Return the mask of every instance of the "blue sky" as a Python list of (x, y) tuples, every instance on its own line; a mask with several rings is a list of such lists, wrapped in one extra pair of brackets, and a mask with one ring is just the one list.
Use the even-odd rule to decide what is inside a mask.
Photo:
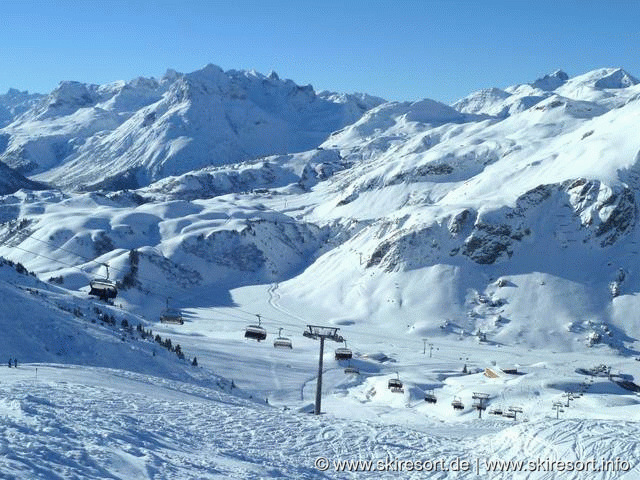
[(0, 3), (0, 92), (12, 87), (41, 92), (51, 91), (61, 79), (97, 83), (143, 76), (160, 76), (169, 68), (188, 73), (212, 62), (226, 69), (254, 69), (266, 74), (273, 70), (299, 84), (312, 84), (316, 90), (362, 91), (393, 100), (435, 99), (450, 103), (480, 88), (528, 82), (562, 67), (571, 76), (604, 66), (620, 66), (640, 78), (640, 0), (561, 0), (513, 1), (413, 0), (272, 1), (268, 0), (202, 1), (27, 1), (5, 0)]

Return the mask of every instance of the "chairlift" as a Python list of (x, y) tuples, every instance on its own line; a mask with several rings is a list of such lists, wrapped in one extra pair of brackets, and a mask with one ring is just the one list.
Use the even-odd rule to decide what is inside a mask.
[(488, 411), (489, 414), (494, 415), (500, 416), (503, 415), (503, 411), (501, 407), (495, 407)]
[(434, 393), (433, 389), (426, 392), (425, 393), (425, 398), (424, 398), (427, 403), (435, 404), (437, 403), (437, 399)]
[(340, 347), (335, 350), (335, 360), (351, 360), (353, 355), (350, 349), (346, 347), (346, 341), (344, 341), (345, 346), (344, 347)]
[(161, 323), (176, 324), (180, 324), (180, 325), (184, 324), (184, 323), (180, 309), (169, 308), (169, 298), (167, 298), (166, 303), (166, 309), (162, 313), (160, 317)]
[(258, 341), (265, 340), (267, 336), (267, 332), (261, 325), (261, 319), (260, 315), (256, 315), (258, 318), (258, 325), (250, 325), (246, 327), (244, 336), (245, 338), (254, 339)]
[(278, 336), (279, 337), (274, 340), (274, 348), (285, 348), (292, 349), (292, 341), (288, 338), (282, 336), (282, 332), (283, 328), (281, 328), (280, 327)]
[(90, 288), (89, 295), (95, 296), (99, 298), (104, 301), (115, 298), (117, 295), (117, 288), (115, 282), (109, 280), (109, 272), (107, 264), (103, 264), (106, 268), (106, 279), (94, 279), (90, 281)]
[(397, 378), (395, 378), (389, 379), (388, 383), (388, 387), (391, 391), (396, 393), (400, 393), (404, 392), (403, 387), (403, 382), (399, 379), (399, 375), (397, 372)]
[(451, 403), (452, 406), (454, 410), (462, 410), (464, 409), (464, 405), (459, 397), (454, 397), (454, 399)]
[(344, 373), (347, 374), (352, 374), (359, 375), (360, 373), (358, 368), (357, 367), (353, 367), (349, 361), (349, 365), (344, 369)]

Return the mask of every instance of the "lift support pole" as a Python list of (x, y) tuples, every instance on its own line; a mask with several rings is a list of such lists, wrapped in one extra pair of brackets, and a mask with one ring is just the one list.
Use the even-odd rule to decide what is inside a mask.
[(314, 410), (314, 415), (319, 415), (321, 411), (322, 379), (323, 367), (324, 343), (325, 339), (333, 340), (341, 344), (344, 340), (342, 336), (337, 335), (338, 328), (307, 325), (308, 330), (303, 331), (303, 336), (320, 341), (320, 347), (318, 369), (316, 392)]
[(325, 337), (321, 335), (320, 340), (320, 351), (319, 356), (318, 371), (316, 391), (314, 413), (315, 415), (319, 415), (321, 412), (321, 401), (322, 383), (323, 363), (323, 359), (324, 343)]

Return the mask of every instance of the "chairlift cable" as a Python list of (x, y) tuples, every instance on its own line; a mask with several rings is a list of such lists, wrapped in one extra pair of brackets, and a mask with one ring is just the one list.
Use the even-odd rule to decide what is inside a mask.
[[(93, 263), (100, 266), (107, 264), (98, 260), (89, 258), (83, 255), (49, 241), (35, 237), (32, 233), (21, 238), (20, 242), (30, 239), (50, 246), (55, 249), (71, 254), (83, 260), (87, 263)], [(20, 250), (33, 255), (52, 261), (69, 268), (73, 268), (84, 273), (88, 273), (85, 268), (33, 251), (17, 245), (12, 245), (7, 241), (0, 241), (0, 245), (3, 245), (9, 248)], [(138, 275), (136, 278), (144, 284), (154, 284), (163, 288), (167, 288), (168, 283), (159, 282), (143, 275)], [(282, 319), (276, 319), (269, 316), (260, 315), (262, 319), (295, 328), (300, 327), (300, 324), (289, 322), (283, 322)], [(146, 293), (162, 299), (166, 299), (166, 294), (157, 293), (150, 289), (146, 289)], [(257, 314), (249, 312), (238, 307), (227, 307), (252, 317)], [(127, 274), (130, 271), (110, 265), (108, 267), (113, 271)], [(245, 319), (225, 311), (226, 315), (234, 317), (241, 321), (246, 321)], [(172, 285), (172, 287), (184, 291), (188, 290), (176, 285)]]

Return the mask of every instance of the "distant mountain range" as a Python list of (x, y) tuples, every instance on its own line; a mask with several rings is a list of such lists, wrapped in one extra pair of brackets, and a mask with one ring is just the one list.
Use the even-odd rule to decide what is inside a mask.
[[(334, 321), (383, 323), (395, 319), (414, 334), (488, 335), (493, 341), (572, 348), (573, 342), (598, 339), (620, 349), (640, 324), (633, 312), (640, 308), (638, 197), (640, 190), (640, 86), (634, 77), (620, 68), (604, 68), (573, 77), (560, 70), (527, 84), (481, 90), (449, 106), (431, 99), (414, 102), (386, 102), (372, 96), (319, 93), (273, 75), (223, 70), (211, 65), (187, 75), (170, 71), (161, 79), (141, 79), (98, 86), (66, 82), (49, 95), (39, 97), (12, 91), (1, 100), (10, 118), (0, 132), (0, 159), (16, 171), (6, 170), (7, 194), (36, 180), (64, 190), (2, 197), (0, 239), (25, 251), (0, 246), (0, 253), (45, 275), (61, 276), (69, 289), (80, 289), (102, 268), (98, 262), (109, 262), (118, 278), (130, 270), (130, 250), (138, 250), (140, 276), (134, 288), (154, 290), (144, 279), (154, 277), (173, 298), (185, 298), (181, 289), (210, 288), (225, 291), (244, 285), (277, 283), (279, 296), (320, 305)], [(84, 267), (82, 275), (68, 265)]]
[(343, 95), (315, 92), (311, 86), (299, 86), (289, 80), (281, 80), (275, 73), (265, 76), (252, 71), (223, 71), (218, 67), (209, 65), (188, 75), (169, 70), (161, 79), (143, 78), (101, 85), (91, 85), (75, 82), (63, 82), (47, 96), (34, 96), (11, 91), (0, 101), (0, 119), (4, 125), (0, 132), (0, 160), (20, 172), (56, 186), (86, 188), (134, 188), (165, 177), (212, 165), (225, 165), (261, 156), (302, 151), (316, 147), (332, 132), (356, 121), (367, 110), (383, 102), (378, 98), (362, 94)]

